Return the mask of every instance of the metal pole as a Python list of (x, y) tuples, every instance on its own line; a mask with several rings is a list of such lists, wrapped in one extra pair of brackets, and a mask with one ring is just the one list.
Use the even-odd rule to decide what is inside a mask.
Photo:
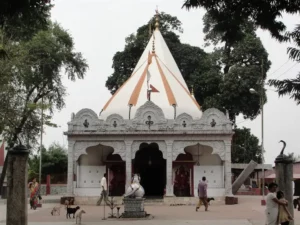
[(41, 115), (41, 130), (40, 145), (40, 154), (39, 169), (39, 182), (41, 186), (42, 169), (42, 152), (43, 136), (43, 116), (44, 118), (43, 113), (43, 99), (42, 97)]
[[(41, 189), (41, 187), (42, 169), (42, 153), (43, 137), (43, 121), (44, 117), (43, 112), (44, 114), (43, 106), (44, 100), (43, 102), (43, 98), (42, 96), (41, 103), (41, 126), (40, 147), (40, 152), (39, 169), (39, 184)], [(42, 70), (42, 75), (44, 79), (44, 65), (43, 63)]]
[(263, 68), (264, 64), (264, 62), (262, 59), (262, 64), (261, 69), (262, 75), (261, 92), (260, 96), (261, 112), (261, 144), (262, 156), (261, 154), (262, 160), (262, 179), (263, 177), (262, 184), (262, 196), (263, 202), (265, 199), (265, 180), (264, 163), (264, 109), (264, 103), (263, 99), (264, 93), (264, 72)]

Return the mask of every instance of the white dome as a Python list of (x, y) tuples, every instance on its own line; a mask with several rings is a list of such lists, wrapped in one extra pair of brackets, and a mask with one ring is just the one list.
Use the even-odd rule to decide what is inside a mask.
[[(115, 114), (119, 114), (125, 119), (130, 119), (134, 118), (136, 112), (139, 107), (145, 104), (149, 100), (148, 96), (149, 90), (153, 90), (150, 94), (150, 100), (162, 109), (166, 119), (174, 119), (175, 115), (177, 116), (183, 113), (187, 113), (195, 119), (200, 118), (202, 114), (200, 107), (190, 92), (172, 55), (159, 30), (160, 29), (156, 29), (135, 68), (133, 73), (130, 77), (116, 92), (104, 106), (100, 115), (100, 119), (105, 119), (110, 115)], [(156, 50), (152, 50), (154, 46)], [(158, 92), (154, 92), (156, 88)]]

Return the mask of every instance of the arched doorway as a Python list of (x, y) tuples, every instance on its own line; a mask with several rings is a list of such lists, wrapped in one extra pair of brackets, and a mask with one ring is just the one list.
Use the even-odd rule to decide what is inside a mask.
[(141, 178), (141, 184), (145, 190), (145, 196), (149, 198), (150, 197), (161, 197), (164, 195), (164, 191), (166, 184), (166, 161), (163, 157), (163, 155), (156, 143), (146, 144), (148, 143), (142, 143), (138, 151), (136, 152), (135, 157), (133, 164), (133, 172), (140, 174)]

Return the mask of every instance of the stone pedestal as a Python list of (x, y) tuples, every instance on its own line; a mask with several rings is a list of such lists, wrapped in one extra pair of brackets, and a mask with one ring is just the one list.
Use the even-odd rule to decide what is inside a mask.
[(25, 146), (20, 145), (11, 150), (8, 158), (7, 185), (8, 189), (7, 196), (7, 215), (6, 224), (11, 225), (28, 225), (28, 220), (27, 215), (28, 207), (27, 194), (28, 168), (27, 164), (29, 152)]
[[(293, 216), (294, 215), (293, 200), (293, 189), (292, 185), (293, 177), (293, 160), (282, 153), (276, 158), (275, 163), (276, 177), (276, 181), (278, 185), (278, 190), (280, 190), (284, 192), (285, 198), (288, 202), (288, 209), (292, 215)], [(290, 221), (290, 225), (294, 225), (294, 221)]]
[(124, 201), (124, 212), (122, 215), (123, 218), (142, 218), (146, 217), (146, 213), (144, 210), (144, 205), (145, 199), (143, 198), (138, 199), (134, 198), (124, 198), (123, 203)]
[(225, 204), (227, 205), (231, 205), (238, 204), (238, 198), (236, 197), (230, 196), (226, 196), (225, 199)]

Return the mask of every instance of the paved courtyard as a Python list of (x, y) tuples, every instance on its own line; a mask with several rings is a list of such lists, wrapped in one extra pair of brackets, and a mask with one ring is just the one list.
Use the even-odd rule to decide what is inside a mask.
[[(113, 224), (132, 225), (144, 224), (147, 225), (161, 224), (170, 225), (177, 225), (181, 224), (198, 225), (264, 225), (264, 207), (260, 206), (260, 198), (256, 196), (239, 196), (239, 205), (226, 205), (222, 202), (212, 202), (208, 212), (204, 212), (202, 207), (197, 213), (195, 210), (195, 206), (172, 206), (150, 205), (146, 205), (145, 208), (148, 213), (154, 216), (154, 218), (150, 220), (111, 220), (113, 219), (102, 220), (104, 214), (103, 211), (103, 207), (91, 206), (80, 206), (87, 212), (83, 217), (82, 224), (91, 225), (102, 224), (107, 225), (105, 224), (115, 225)], [(70, 224), (75, 224), (75, 219), (66, 219), (65, 214), (65, 210), (62, 206), (60, 216), (52, 216), (50, 213), (52, 208), (56, 204), (43, 204), (43, 208), (40, 208), (35, 211), (29, 210), (28, 214), (29, 221), (29, 225), (48, 225), (53, 224), (57, 225)], [(3, 202), (0, 206), (0, 224), (5, 224), (6, 210), (6, 206)], [(300, 225), (300, 212), (295, 211), (295, 217), (296, 225)], [(106, 218), (110, 212), (110, 210), (107, 206), (106, 211)], [(121, 214), (124, 208), (121, 206)]]

